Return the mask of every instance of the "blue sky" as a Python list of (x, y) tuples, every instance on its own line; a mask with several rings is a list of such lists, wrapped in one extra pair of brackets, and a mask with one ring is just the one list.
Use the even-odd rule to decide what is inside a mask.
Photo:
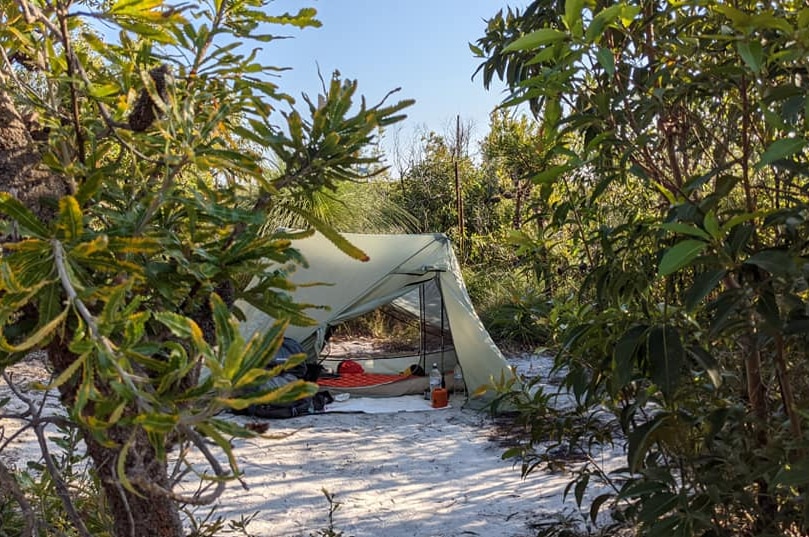
[(480, 76), (471, 77), (479, 63), (467, 46), (484, 34), (487, 19), (508, 5), (524, 7), (528, 2), (513, 0), (313, 0), (277, 0), (269, 5), (272, 13), (295, 12), (301, 7), (315, 7), (323, 27), (300, 30), (290, 27), (276, 27), (276, 33), (293, 36), (294, 39), (274, 41), (266, 45), (262, 62), (273, 65), (293, 67), (292, 71), (284, 72), (280, 82), (281, 88), (298, 99), (302, 91), (314, 97), (321, 87), (317, 74), (318, 64), (325, 79), (337, 68), (344, 77), (359, 80), (359, 92), (366, 96), (368, 102), (376, 104), (390, 89), (402, 88), (393, 98), (414, 98), (417, 103), (407, 110), (408, 119), (399, 126), (402, 140), (407, 140), (419, 128), (445, 133), (453, 128), (456, 115), (473, 123), (473, 139), (483, 136), (487, 129), (489, 112), (503, 99), (502, 86), (484, 90)]

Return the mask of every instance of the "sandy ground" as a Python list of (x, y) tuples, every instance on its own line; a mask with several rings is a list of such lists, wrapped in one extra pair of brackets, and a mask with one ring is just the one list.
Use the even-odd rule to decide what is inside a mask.
[[(498, 425), (487, 414), (461, 408), (458, 400), (451, 400), (450, 409), (375, 414), (357, 413), (325, 413), (269, 422), (268, 434), (277, 437), (234, 441), (234, 452), (244, 476), (245, 489), (236, 482), (230, 483), (218, 503), (216, 515), (228, 519), (254, 516), (247, 530), (255, 536), (310, 537), (328, 528), (328, 502), (321, 489), (327, 489), (341, 505), (334, 515), (335, 535), (359, 537), (458, 537), (462, 536), (517, 537), (537, 535), (534, 526), (576, 511), (572, 496), (564, 503), (561, 496), (570, 476), (563, 472), (537, 471), (522, 480), (519, 468), (501, 458), (504, 449)], [(0, 454), (7, 463), (18, 464), (38, 453), (29, 436), (23, 436), (4, 448)], [(522, 374), (546, 374), (549, 364), (548, 357), (525, 355), (509, 359)], [(26, 365), (16, 373), (18, 381), (42, 374), (35, 363)], [(625, 460), (619, 453), (608, 453), (601, 459), (607, 469), (621, 466)], [(14, 431), (12, 420), (2, 420), (3, 432), (6, 438)], [(227, 418), (246, 423), (252, 419), (234, 416)], [(198, 512), (201, 517), (207, 510), (201, 507)]]

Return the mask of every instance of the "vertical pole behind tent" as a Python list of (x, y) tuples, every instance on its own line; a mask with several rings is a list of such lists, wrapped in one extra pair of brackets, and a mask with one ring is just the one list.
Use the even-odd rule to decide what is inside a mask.
[(429, 371), (428, 365), (426, 362), (426, 348), (427, 344), (426, 337), (426, 326), (427, 328), (425, 297), (425, 284), (423, 283), (419, 285), (419, 298), (420, 330), (419, 362), (422, 367), (426, 375)]

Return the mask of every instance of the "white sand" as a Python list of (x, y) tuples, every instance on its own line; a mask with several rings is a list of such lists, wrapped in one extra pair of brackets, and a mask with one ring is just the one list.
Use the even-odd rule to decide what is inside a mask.
[[(469, 536), (502, 537), (534, 536), (531, 524), (548, 520), (558, 514), (575, 511), (572, 493), (565, 504), (561, 495), (571, 475), (538, 471), (521, 480), (519, 467), (500, 458), (505, 449), (499, 441), (497, 425), (485, 414), (459, 408), (458, 401), (452, 399), (450, 409), (373, 414), (359, 413), (325, 413), (269, 422), (268, 435), (286, 435), (282, 438), (261, 438), (234, 441), (234, 450), (248, 490), (233, 481), (219, 499), (217, 515), (230, 520), (258, 513), (247, 527), (251, 534), (264, 537), (306, 537), (328, 527), (328, 502), (320, 489), (326, 488), (341, 505), (334, 515), (334, 529), (347, 537), (451, 537)], [(38, 453), (29, 436), (7, 447), (2, 454), (6, 461), (19, 462)], [(547, 359), (529, 356), (514, 360), (519, 371), (547, 372)], [(609, 469), (623, 465), (621, 454), (610, 454), (605, 464)], [(236, 416), (227, 418), (246, 423), (253, 420)], [(11, 423), (5, 423), (7, 436), (12, 429)], [(199, 508), (200, 517), (207, 510)]]

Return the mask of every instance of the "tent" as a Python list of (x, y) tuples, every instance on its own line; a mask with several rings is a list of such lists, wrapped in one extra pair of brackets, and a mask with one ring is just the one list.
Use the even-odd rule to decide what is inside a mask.
[[(480, 321), (469, 298), (450, 240), (444, 234), (345, 234), (345, 238), (368, 255), (370, 260), (363, 262), (349, 257), (320, 233), (293, 242), (310, 266), (297, 268), (289, 277), (296, 287), (292, 294), (296, 302), (328, 307), (306, 311), (317, 322), (315, 326), (289, 326), (285, 335), (300, 342), (313, 360), (321, 361), (326, 368), (337, 370), (327, 357), (320, 356), (330, 328), (384, 306), (394, 309), (398, 314), (418, 319), (423, 343), (428, 332), (441, 340), (440, 348), (429, 351), (422, 345), (418, 353), (407, 356), (377, 356), (360, 362), (366, 373), (392, 376), (400, 374), (416, 363), (427, 372), (434, 362), (440, 366), (449, 387), (456, 363), (460, 364), (468, 393), (504, 374), (513, 375), (503, 356)], [(420, 393), (428, 386), (425, 376), (391, 383), (384, 388), (366, 387), (358, 392), (369, 395), (397, 395), (405, 393)], [(239, 302), (246, 319), (239, 328), (245, 338), (267, 330), (273, 322), (272, 318), (248, 304)]]

